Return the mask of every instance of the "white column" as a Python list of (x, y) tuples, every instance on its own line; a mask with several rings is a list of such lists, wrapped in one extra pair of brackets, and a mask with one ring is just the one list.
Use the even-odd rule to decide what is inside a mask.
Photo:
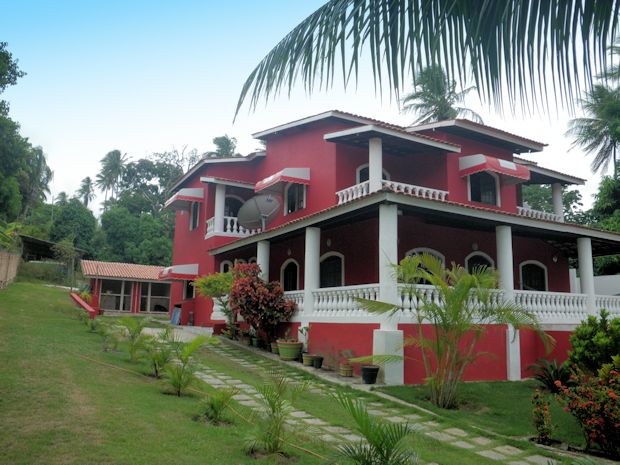
[(562, 196), (562, 185), (559, 183), (552, 183), (552, 195), (553, 209), (555, 214), (559, 216), (560, 221), (564, 222), (564, 216)]
[(320, 240), (321, 232), (319, 228), (311, 227), (307, 227), (305, 235), (304, 277), (304, 314), (308, 315), (314, 312), (314, 300), (312, 291), (318, 289), (320, 285)]
[[(398, 300), (398, 291), (397, 282), (392, 265), (398, 263), (398, 212), (397, 205), (383, 204), (379, 206), (379, 244), (378, 251), (379, 255), (378, 259), (379, 269), (379, 292), (381, 301), (397, 304)], [(397, 329), (397, 323), (394, 318), (390, 319), (386, 319), (381, 324), (381, 329)]]
[(216, 184), (215, 198), (214, 219), (214, 232), (219, 233), (223, 232), (224, 228), (225, 201), (226, 191), (226, 185), (222, 184)]
[(380, 373), (385, 384), (394, 385), (404, 384), (404, 364), (403, 331), (399, 330), (385, 330), (382, 329), (373, 331), (373, 355), (395, 355), (401, 357), (401, 360), (383, 364)]
[(259, 241), (257, 244), (257, 263), (261, 269), (260, 279), (261, 278), (265, 281), (269, 281), (269, 267), (270, 249), (270, 245), (269, 241)]
[[(503, 291), (504, 301), (514, 303), (514, 280), (511, 226), (496, 226), (497, 267), (499, 275), (499, 287)], [(520, 343), (519, 332), (512, 325), (508, 325), (507, 332), (507, 345), (506, 349), (507, 369), (507, 376), (508, 380), (517, 380), (521, 379), (520, 353)]]
[(369, 192), (375, 192), (382, 189), (382, 174), (383, 170), (382, 165), (382, 138), (369, 138)]
[(581, 293), (586, 294), (587, 296), (587, 309), (590, 313), (594, 314), (596, 310), (595, 305), (595, 300), (594, 277), (592, 251), (590, 238), (577, 238), (578, 254), (578, 261)]

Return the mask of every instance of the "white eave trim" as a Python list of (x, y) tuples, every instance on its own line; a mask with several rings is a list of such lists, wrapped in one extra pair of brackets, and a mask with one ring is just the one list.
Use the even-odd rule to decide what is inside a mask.
[(200, 180), (203, 183), (220, 184), (233, 187), (237, 187), (249, 189), (254, 189), (254, 183), (248, 183), (240, 181), (228, 180), (220, 179), (212, 177), (201, 177)]
[(332, 117), (361, 124), (368, 124), (368, 119), (340, 113), (340, 112), (332, 110), (304, 118), (268, 129), (252, 134), (252, 137), (259, 139), (265, 136), (286, 130), (294, 127), (311, 123)]
[(487, 126), (483, 126), (463, 120), (447, 120), (415, 126), (408, 127), (406, 131), (415, 132), (453, 126), (463, 128), (490, 137), (501, 140), (523, 147), (532, 151), (538, 152), (542, 151), (547, 144), (540, 143), (516, 136), (513, 136), (500, 130)]
[(442, 202), (424, 199), (401, 194), (386, 192), (379, 192), (332, 209), (278, 228), (241, 239), (209, 251), (210, 256), (234, 250), (253, 244), (262, 240), (268, 240), (275, 237), (322, 222), (349, 212), (364, 208), (371, 205), (387, 201), (397, 204), (403, 204), (422, 208), (491, 221), (498, 224), (514, 225), (563, 233), (572, 234), (579, 237), (587, 237), (620, 243), (620, 234), (616, 234), (574, 226), (568, 223), (554, 223), (498, 212), (474, 209), (447, 202)]
[(335, 142), (339, 142), (335, 139), (342, 137), (356, 135), (368, 132), (375, 132), (389, 136), (399, 138), (407, 141), (430, 146), (436, 148), (452, 152), (460, 153), (461, 149), (457, 146), (428, 138), (423, 136), (418, 136), (388, 129), (383, 127), (370, 124), (362, 126), (326, 134), (324, 136), (324, 141)]
[[(579, 185), (584, 185), (585, 181), (584, 179), (569, 175), (565, 174), (546, 168), (541, 167), (537, 165), (526, 165), (532, 173), (536, 173), (553, 178), (557, 179), (559, 182), (563, 183)], [(525, 165), (525, 163), (519, 163), (517, 160), (516, 163)]]

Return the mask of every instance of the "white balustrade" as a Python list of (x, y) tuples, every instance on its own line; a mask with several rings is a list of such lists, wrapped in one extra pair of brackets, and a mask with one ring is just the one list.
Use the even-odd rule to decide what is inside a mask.
[(285, 299), (295, 302), (297, 305), (297, 313), (303, 313), (304, 303), (304, 291), (295, 290), (297, 291), (288, 291), (284, 292)]
[(344, 204), (354, 200), (365, 196), (369, 194), (369, 181), (366, 181), (336, 192), (336, 195), (338, 199), (338, 205)]
[(214, 217), (207, 219), (207, 236), (218, 235), (233, 237), (246, 237), (261, 232), (261, 228), (255, 229), (249, 229), (245, 228), (238, 223), (238, 218), (236, 217), (225, 216), (223, 223), (223, 231), (215, 231), (215, 219)]
[(530, 291), (515, 290), (515, 303), (520, 306), (531, 312), (543, 323), (570, 324), (577, 324), (588, 316), (587, 305), (587, 296), (583, 294), (562, 293), (556, 292)]
[(610, 314), (615, 316), (620, 317), (620, 296), (599, 296), (601, 295), (595, 297), (595, 306), (597, 310), (602, 309), (608, 310)]
[(554, 213), (547, 212), (536, 210), (531, 209), (526, 207), (518, 206), (517, 211), (520, 216), (524, 216), (530, 218), (543, 220), (561, 222), (563, 217)]
[(408, 184), (389, 180), (383, 180), (383, 186), (397, 193), (402, 193), (428, 199), (444, 201), (449, 196), (447, 191), (426, 187)]
[(323, 288), (313, 291), (314, 305), (314, 311), (313, 316), (320, 317), (333, 317), (349, 319), (364, 318), (369, 316), (368, 312), (362, 309), (355, 298), (362, 298), (372, 300), (378, 300), (379, 296), (379, 284), (369, 284), (367, 285), (347, 286), (341, 287)]

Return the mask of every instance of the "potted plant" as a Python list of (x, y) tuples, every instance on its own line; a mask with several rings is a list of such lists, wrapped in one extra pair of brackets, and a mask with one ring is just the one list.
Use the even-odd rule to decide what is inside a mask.
[(284, 338), (277, 339), (278, 349), (281, 360), (290, 361), (297, 360), (299, 357), (302, 349), (303, 343), (294, 338), (289, 337), (290, 329), (287, 329)]
[(270, 345), (271, 349), (271, 352), (275, 354), (279, 354), (278, 345), (277, 339), (276, 341), (272, 341)]
[(323, 363), (324, 357), (320, 355), (315, 355), (313, 361), (313, 365), (315, 369), (319, 369), (321, 368)]
[(350, 359), (353, 355), (351, 350), (347, 349), (341, 351), (341, 356), (345, 359), (339, 363), (339, 372), (340, 376), (347, 377), (353, 377), (353, 366), (350, 361)]
[(313, 366), (313, 362), (315, 358), (315, 356), (307, 353), (302, 353), (302, 361), (304, 366)]
[(251, 327), (250, 329), (250, 333), (251, 345), (254, 347), (258, 347), (258, 336), (257, 336), (255, 328)]
[(375, 384), (376, 382), (378, 373), (380, 369), (379, 365), (362, 365), (361, 368), (362, 379), (365, 384)]
[(242, 330), (241, 332), (241, 336), (242, 342), (243, 344), (248, 346), (251, 345), (251, 339), (250, 334), (248, 331)]

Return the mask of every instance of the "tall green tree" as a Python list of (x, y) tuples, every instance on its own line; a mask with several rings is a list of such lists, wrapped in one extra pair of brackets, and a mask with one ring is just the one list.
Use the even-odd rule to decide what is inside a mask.
[(127, 162), (127, 155), (122, 153), (118, 150), (113, 150), (108, 152), (101, 161), (101, 169), (97, 177), (96, 185), (105, 192), (105, 200), (107, 200), (107, 194), (109, 189), (112, 199), (117, 196), (119, 187)]
[(67, 203), (60, 207), (55, 214), (54, 219), (50, 233), (50, 240), (57, 242), (69, 237), (73, 237), (75, 247), (88, 251), (90, 251), (92, 242), (97, 226), (97, 222), (92, 212), (77, 199), (69, 199)]
[[(462, 82), (471, 74), (480, 95), (490, 102), (501, 104), (504, 98), (513, 110), (519, 105), (532, 110), (541, 104), (550, 107), (550, 99), (570, 106), (586, 79), (589, 84), (594, 71), (605, 66), (605, 52), (616, 36), (620, 9), (620, 0), (553, 0), (534, 2), (523, 0), (481, 2), (477, 0), (419, 0), (403, 1), (381, 0), (329, 0), (286, 35), (258, 64), (244, 83), (237, 105), (237, 113), (246, 100), (253, 109), (260, 100), (292, 89), (299, 78), (308, 92), (332, 86), (337, 73), (345, 85), (356, 82), (358, 75), (373, 74), (376, 89), (380, 90), (386, 85), (397, 99), (403, 86), (418, 69), (434, 64), (440, 65), (450, 78)], [(554, 82), (554, 92), (548, 93), (548, 81)]]
[(617, 149), (620, 142), (620, 88), (612, 88), (602, 84), (597, 84), (579, 101), (586, 116), (579, 118), (571, 119), (567, 135), (574, 137), (573, 147), (580, 146), (589, 154), (594, 156), (591, 166), (592, 172), (598, 172), (601, 168), (604, 172), (612, 161), (614, 169), (614, 175), (617, 175)]
[(28, 210), (43, 202), (48, 194), (50, 193), (49, 184), (53, 178), (53, 173), (51, 169), (47, 164), (46, 157), (41, 147), (32, 147), (27, 153), (25, 160), (25, 166), (21, 173), (20, 179), (21, 189), (23, 194), (22, 207), (22, 214), (25, 214)]
[[(552, 213), (554, 212), (552, 200), (552, 189), (550, 185), (522, 185), (522, 195), (523, 203), (528, 205), (532, 209)], [(582, 224), (586, 224), (590, 222), (590, 214), (582, 209), (583, 205), (581, 193), (576, 189), (568, 189), (565, 185), (562, 188), (562, 196), (564, 217), (567, 221)]]
[(79, 190), (76, 193), (77, 197), (81, 200), (84, 206), (88, 207), (88, 205), (95, 197), (94, 184), (90, 176), (86, 176), (81, 182)]
[(463, 102), (467, 94), (476, 88), (470, 87), (457, 92), (456, 88), (457, 84), (454, 80), (449, 80), (441, 67), (435, 65), (427, 67), (419, 71), (414, 82), (415, 90), (403, 99), (403, 112), (412, 112), (419, 115), (413, 124), (422, 124), (439, 121), (454, 119), (460, 116), (467, 117), (482, 124), (482, 119), (477, 113), (470, 109), (457, 106)]
[(213, 158), (221, 158), (236, 157), (241, 156), (236, 150), (237, 141), (236, 138), (224, 135), (213, 138), (212, 142), (216, 147), (215, 151), (207, 152), (207, 156)]

